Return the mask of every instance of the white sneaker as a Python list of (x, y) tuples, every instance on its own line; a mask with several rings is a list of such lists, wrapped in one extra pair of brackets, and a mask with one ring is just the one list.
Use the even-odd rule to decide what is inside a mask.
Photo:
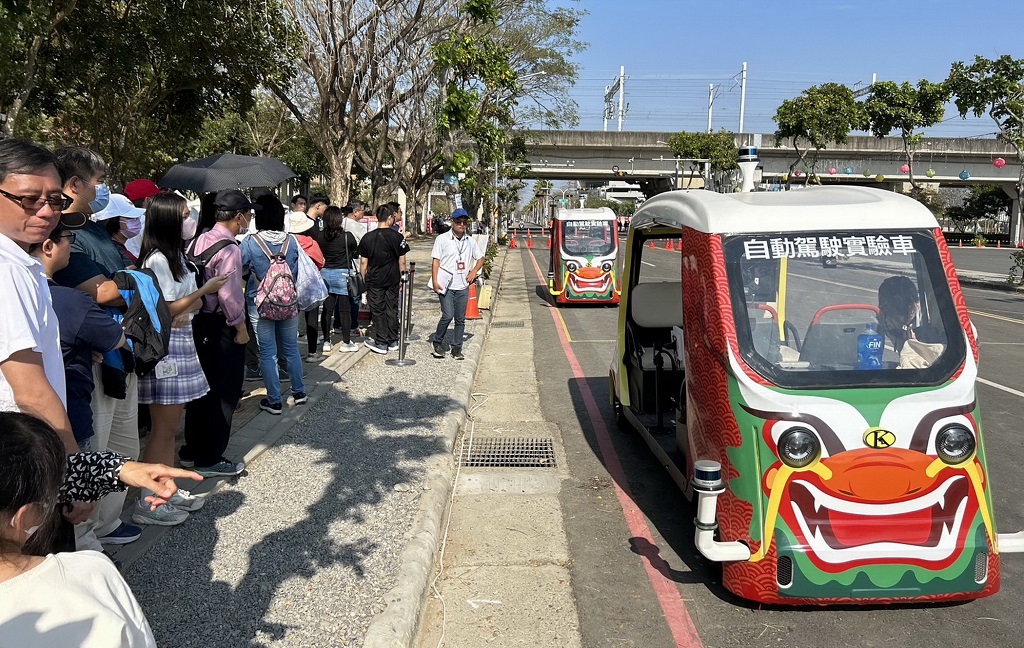
[(151, 511), (148, 504), (141, 499), (133, 512), (132, 519), (135, 524), (165, 526), (174, 526), (182, 523), (188, 518), (189, 513), (170, 504), (165, 504), (158, 507), (155, 511)]
[(205, 499), (201, 497), (192, 495), (188, 490), (180, 489), (169, 499), (169, 504), (181, 510), (191, 512), (201, 509), (205, 504)]
[(351, 342), (347, 343), (344, 343), (339, 346), (339, 349), (344, 352), (353, 352), (357, 351), (359, 347), (355, 344)]
[(325, 354), (330, 353), (332, 350), (332, 345), (330, 342), (326, 341), (323, 343), (322, 352)]

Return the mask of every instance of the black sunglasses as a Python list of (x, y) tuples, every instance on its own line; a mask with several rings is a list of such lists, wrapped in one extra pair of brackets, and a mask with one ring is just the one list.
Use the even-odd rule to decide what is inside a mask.
[(74, 199), (62, 193), (58, 196), (54, 195), (45, 198), (41, 198), (36, 196), (21, 196), (0, 190), (0, 194), (13, 202), (17, 203), (26, 211), (34, 211), (42, 208), (43, 204), (49, 204), (51, 208), (54, 212), (60, 212), (68, 208), (72, 204)]

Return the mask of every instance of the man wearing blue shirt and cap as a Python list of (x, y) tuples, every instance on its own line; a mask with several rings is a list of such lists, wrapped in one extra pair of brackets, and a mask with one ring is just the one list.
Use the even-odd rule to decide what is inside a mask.
[(484, 261), (484, 256), (479, 247), (467, 231), (469, 216), (465, 209), (459, 207), (451, 213), (452, 229), (435, 237), (432, 253), (432, 286), (439, 299), (442, 314), (431, 340), (432, 354), (435, 358), (443, 358), (445, 353), (443, 341), (451, 321), (455, 319), (454, 336), (451, 350), (452, 358), (460, 360), (464, 358), (462, 348), (465, 325), (465, 317), (469, 296), (469, 286), (479, 278)]

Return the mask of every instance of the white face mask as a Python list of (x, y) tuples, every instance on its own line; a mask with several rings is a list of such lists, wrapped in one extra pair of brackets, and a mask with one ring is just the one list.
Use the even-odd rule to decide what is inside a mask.
[(188, 217), (182, 221), (182, 238), (187, 241), (195, 237), (198, 225), (198, 223), (193, 217)]

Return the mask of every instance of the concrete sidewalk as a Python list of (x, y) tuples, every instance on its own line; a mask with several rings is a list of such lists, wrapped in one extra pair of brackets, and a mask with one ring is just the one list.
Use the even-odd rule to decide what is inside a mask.
[[(415, 241), (408, 260), (417, 261), (413, 298), (414, 339), (406, 352), (416, 365), (394, 368), (383, 363), (398, 353), (379, 356), (363, 348), (358, 353), (333, 353), (318, 365), (307, 364), (307, 405), (286, 407), (284, 416), (241, 413), (227, 455), (250, 463), (244, 476), (230, 480), (209, 479), (190, 490), (206, 494), (207, 505), (178, 527), (146, 529), (142, 540), (118, 549), (116, 554), (161, 646), (245, 646), (410, 645), (424, 598), (455, 468), (450, 449), (464, 420), (490, 316), (467, 323), (464, 361), (431, 358), (427, 339), (439, 316), (436, 296), (424, 286), (429, 275), (430, 240)], [(496, 286), (505, 254), (499, 253), (490, 283)], [(246, 409), (260, 398), (258, 390), (248, 397)]]

